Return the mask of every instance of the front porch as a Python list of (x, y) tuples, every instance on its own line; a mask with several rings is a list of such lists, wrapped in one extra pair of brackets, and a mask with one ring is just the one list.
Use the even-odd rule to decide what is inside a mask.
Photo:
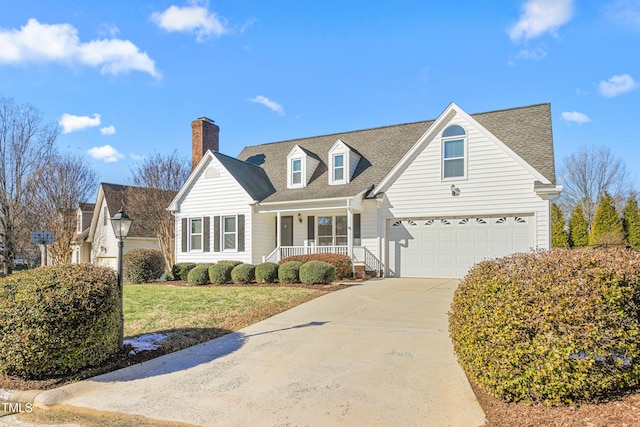
[(383, 266), (379, 259), (367, 248), (363, 246), (355, 246), (351, 247), (351, 254), (349, 246), (344, 245), (336, 246), (308, 246), (281, 246), (276, 248), (268, 255), (263, 257), (263, 262), (272, 262), (277, 263), (281, 260), (288, 257), (298, 255), (329, 254), (338, 254), (350, 256), (354, 269), (358, 266), (362, 266), (366, 272), (375, 272), (376, 277), (380, 277)]

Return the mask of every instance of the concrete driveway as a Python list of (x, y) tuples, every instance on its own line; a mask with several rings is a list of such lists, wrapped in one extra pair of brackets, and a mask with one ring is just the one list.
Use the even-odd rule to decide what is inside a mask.
[(35, 399), (35, 406), (62, 404), (132, 414), (205, 426), (481, 426), (484, 422), (484, 414), (454, 356), (447, 329), (447, 311), (458, 280), (436, 279), (384, 279), (375, 280), (321, 297), (237, 332), (209, 342), (118, 371), (57, 389), (40, 393)]

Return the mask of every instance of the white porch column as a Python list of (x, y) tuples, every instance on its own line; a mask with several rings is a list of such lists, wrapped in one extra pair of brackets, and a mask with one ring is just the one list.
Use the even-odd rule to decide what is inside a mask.
[(276, 236), (276, 247), (280, 249), (281, 243), (281, 212), (277, 210), (277, 217)]
[(351, 259), (353, 259), (353, 214), (351, 204), (351, 200), (347, 198), (347, 238), (348, 254)]

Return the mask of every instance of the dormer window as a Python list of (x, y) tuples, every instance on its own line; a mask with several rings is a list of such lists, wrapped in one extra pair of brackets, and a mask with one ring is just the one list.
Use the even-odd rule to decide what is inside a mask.
[(302, 159), (291, 159), (291, 182), (292, 186), (302, 186)]
[(344, 182), (345, 178), (344, 167), (344, 154), (334, 154), (332, 162), (333, 170), (333, 179), (334, 183)]
[(329, 183), (331, 185), (341, 185), (349, 183), (360, 159), (362, 157), (350, 147), (342, 141), (338, 139), (328, 152), (330, 164)]
[(445, 129), (442, 135), (442, 179), (466, 177), (466, 131), (460, 125), (452, 125)]
[(317, 166), (320, 162), (317, 156), (313, 153), (297, 145), (295, 145), (287, 156), (287, 188), (301, 188), (306, 187)]

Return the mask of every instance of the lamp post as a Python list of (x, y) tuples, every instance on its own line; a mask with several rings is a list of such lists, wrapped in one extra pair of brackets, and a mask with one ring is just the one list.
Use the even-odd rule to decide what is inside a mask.
[(123, 350), (124, 326), (123, 295), (123, 254), (124, 240), (127, 236), (132, 222), (132, 219), (125, 213), (124, 208), (121, 208), (114, 216), (110, 218), (115, 236), (118, 240), (118, 267), (117, 271), (118, 277), (118, 285), (120, 296), (120, 317), (119, 340), (119, 348)]

